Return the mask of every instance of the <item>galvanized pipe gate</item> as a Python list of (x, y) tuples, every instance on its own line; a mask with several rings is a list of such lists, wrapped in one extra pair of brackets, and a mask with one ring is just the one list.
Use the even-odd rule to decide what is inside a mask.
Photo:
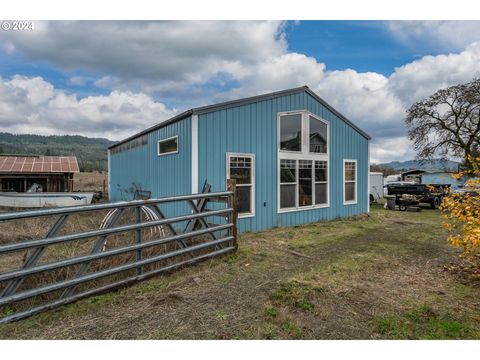
[[(0, 257), (27, 251), (22, 264), (16, 268), (6, 270), (0, 266), (0, 323), (6, 323), (30, 316), (36, 313), (75, 301), (82, 298), (131, 284), (151, 276), (189, 264), (233, 251), (237, 249), (236, 217), (234, 191), (236, 184), (229, 182), (228, 191), (132, 201), (4, 213), (0, 213), (0, 233), (6, 234), (4, 224), (21, 219), (29, 219), (55, 217), (53, 224), (43, 238), (31, 240), (20, 239), (0, 245)], [(65, 233), (65, 224), (74, 215), (91, 212), (93, 216), (101, 210), (110, 210), (109, 216), (103, 227), (86, 231)], [(65, 246), (82, 241), (94, 242), (88, 252), (81, 255), (40, 263), (41, 258), (49, 248), (60, 244)], [(185, 215), (166, 217), (161, 208), (164, 204), (178, 204), (186, 202), (191, 210)], [(106, 241), (117, 234), (126, 234), (132, 242), (110, 249), (105, 248)], [(147, 241), (143, 239), (142, 231), (161, 228), (166, 230), (167, 236), (155, 236)], [(109, 266), (91, 267), (96, 262), (121, 256), (135, 253), (133, 259), (121, 258)], [(42, 276), (51, 272), (60, 272), (67, 268), (71, 270), (68, 276), (54, 278), (46, 284)], [(133, 223), (118, 225), (118, 221), (129, 210), (134, 213)], [(150, 213), (156, 213), (155, 220), (142, 221), (142, 211), (147, 207)], [(216, 209), (207, 209), (207, 204), (215, 204)], [(221, 220), (216, 224), (208, 221), (215, 218)], [(184, 229), (179, 231), (179, 225), (186, 223)], [(35, 279), (25, 284), (25, 280), (32, 277)], [(163, 246), (162, 251), (154, 253)], [(151, 256), (146, 255), (148, 249)]]

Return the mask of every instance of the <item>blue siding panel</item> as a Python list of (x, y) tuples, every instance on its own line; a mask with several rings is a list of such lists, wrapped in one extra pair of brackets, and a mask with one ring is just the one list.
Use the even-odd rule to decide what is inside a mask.
[[(355, 215), (367, 212), (368, 208), (367, 186), (368, 178), (368, 140), (340, 119), (307, 93), (296, 94), (199, 115), (198, 126), (199, 161), (199, 187), (206, 180), (212, 184), (214, 190), (219, 191), (226, 190), (226, 152), (255, 153), (255, 217), (239, 219), (239, 231), (257, 231), (275, 227), (291, 226), (315, 221)], [(326, 208), (314, 209), (285, 213), (277, 213), (277, 112), (307, 110), (330, 122), (330, 206)], [(358, 168), (357, 205), (343, 205), (343, 159), (356, 159)]]
[[(129, 150), (110, 155), (111, 171), (109, 189), (110, 201), (131, 200), (136, 188), (151, 191), (153, 198), (176, 195), (191, 194), (191, 118), (187, 118), (156, 130), (148, 134), (148, 144)], [(178, 135), (178, 141), (179, 149), (178, 153), (159, 156), (157, 154), (157, 142), (163, 139)], [(190, 213), (190, 208), (185, 204), (170, 204), (161, 206), (162, 211), (169, 216)], [(184, 225), (180, 224), (179, 229)]]
[[(206, 179), (212, 186), (212, 191), (222, 191), (226, 189), (226, 152), (255, 153), (255, 217), (239, 219), (239, 231), (258, 231), (276, 227), (291, 226), (316, 221), (356, 215), (368, 211), (368, 143), (367, 139), (343, 121), (306, 92), (275, 98), (198, 115), (198, 189), (201, 190)], [(329, 193), (330, 207), (283, 213), (277, 213), (278, 170), (277, 145), (277, 112), (306, 110), (328, 121), (330, 126)], [(191, 193), (191, 118), (187, 118), (148, 133), (148, 145), (111, 155), (110, 162), (111, 171), (109, 188), (111, 200), (128, 200), (132, 198), (134, 187), (152, 191), (152, 197), (156, 197), (187, 194)], [(343, 159), (357, 159), (357, 205), (343, 205)], [(157, 140), (179, 135), (179, 154), (157, 156)], [(185, 206), (169, 206), (163, 208), (167, 215), (185, 214), (190, 210)]]

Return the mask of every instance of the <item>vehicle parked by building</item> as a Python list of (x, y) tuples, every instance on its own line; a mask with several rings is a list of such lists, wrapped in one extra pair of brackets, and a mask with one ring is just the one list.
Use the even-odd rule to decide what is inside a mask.
[(419, 203), (429, 204), (432, 209), (435, 209), (439, 207), (442, 201), (442, 198), (449, 192), (450, 186), (449, 184), (427, 184), (405, 183), (392, 183), (386, 185), (387, 193), (389, 195), (394, 195), (400, 197), (403, 195), (414, 195)]
[(384, 196), (383, 185), (384, 187), (384, 177), (382, 172), (370, 172), (369, 177), (370, 175), (369, 184), (370, 192), (369, 197), (370, 203), (382, 201)]

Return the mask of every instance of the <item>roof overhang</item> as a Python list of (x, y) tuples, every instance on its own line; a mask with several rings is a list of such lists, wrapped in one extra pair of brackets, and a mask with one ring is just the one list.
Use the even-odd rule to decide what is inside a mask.
[(262, 101), (273, 99), (281, 96), (285, 96), (305, 92), (311, 96), (347, 124), (368, 140), (371, 140), (371, 137), (330, 105), (307, 86), (304, 86), (295, 88), (259, 95), (205, 106), (194, 108), (183, 112), (171, 118), (120, 141), (107, 148), (111, 149), (124, 143), (173, 123), (181, 120), (193, 115), (199, 115), (208, 113), (218, 111)]

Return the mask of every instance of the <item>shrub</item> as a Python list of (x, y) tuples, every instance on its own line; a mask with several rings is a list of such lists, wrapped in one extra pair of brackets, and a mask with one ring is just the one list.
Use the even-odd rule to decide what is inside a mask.
[(467, 170), (454, 175), (459, 178), (466, 175), (470, 177), (465, 184), (465, 191), (460, 193), (450, 192), (443, 200), (441, 208), (443, 212), (442, 216), (444, 220), (441, 225), (449, 231), (449, 241), (451, 245), (462, 249), (462, 256), (472, 265), (480, 270), (480, 157), (469, 157), (471, 165)]

